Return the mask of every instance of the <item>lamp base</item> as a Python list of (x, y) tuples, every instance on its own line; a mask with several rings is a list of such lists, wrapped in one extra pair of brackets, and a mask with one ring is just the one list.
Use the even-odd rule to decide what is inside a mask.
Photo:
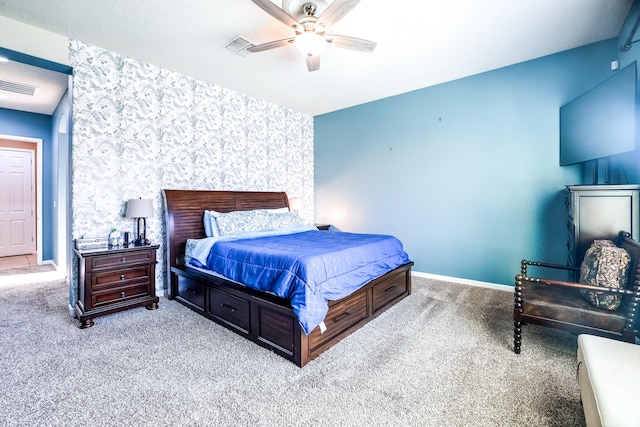
[(137, 238), (133, 243), (134, 246), (147, 246), (151, 244), (151, 242), (147, 239), (141, 238)]
[[(146, 237), (146, 218), (142, 217), (141, 218), (137, 218), (137, 221), (138, 235), (134, 242), (135, 247), (136, 246), (143, 246), (150, 245), (150, 241)], [(141, 233), (140, 221), (141, 219), (143, 223), (142, 231)]]

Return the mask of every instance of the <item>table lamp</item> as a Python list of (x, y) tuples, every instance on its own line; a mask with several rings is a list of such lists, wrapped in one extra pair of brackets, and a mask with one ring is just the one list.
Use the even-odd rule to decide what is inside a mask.
[[(149, 241), (146, 237), (146, 218), (152, 218), (154, 215), (152, 201), (151, 199), (132, 199), (128, 201), (126, 215), (129, 218), (133, 218), (137, 220), (137, 236), (134, 242), (135, 246), (147, 245), (151, 243)], [(141, 233), (140, 220), (143, 220), (143, 228)]]

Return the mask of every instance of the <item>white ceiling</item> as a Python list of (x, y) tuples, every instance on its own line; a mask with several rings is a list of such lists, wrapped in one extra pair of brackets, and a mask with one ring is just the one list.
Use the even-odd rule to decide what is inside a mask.
[(51, 115), (55, 109), (68, 86), (68, 75), (17, 62), (10, 61), (8, 62), (0, 62), (0, 83), (4, 82), (15, 83), (32, 86), (36, 88), (33, 95), (11, 92), (0, 89), (0, 108), (6, 108), (10, 109), (37, 113)]
[[(0, 15), (57, 33), (165, 68), (313, 115), (318, 115), (551, 54), (617, 36), (633, 2), (629, 0), (457, 0), (438, 1), (408, 0), (400, 2), (377, 0), (363, 0), (343, 19), (330, 29), (332, 33), (368, 39), (379, 43), (373, 53), (363, 53), (329, 46), (322, 55), (320, 70), (311, 73), (306, 70), (304, 58), (293, 45), (242, 57), (222, 47), (234, 37), (240, 35), (257, 44), (292, 36), (294, 31), (269, 15), (249, 0), (192, 0), (185, 2), (170, 0), (139, 1), (123, 0), (0, 0)], [(0, 68), (0, 80), (22, 79), (22, 74), (7, 74), (6, 68)]]

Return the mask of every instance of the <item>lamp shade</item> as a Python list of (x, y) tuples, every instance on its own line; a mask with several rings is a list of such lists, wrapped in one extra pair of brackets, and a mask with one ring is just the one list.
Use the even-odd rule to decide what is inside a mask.
[(132, 199), (128, 201), (127, 206), (126, 216), (130, 218), (150, 218), (154, 217), (153, 209), (152, 200), (148, 199)]

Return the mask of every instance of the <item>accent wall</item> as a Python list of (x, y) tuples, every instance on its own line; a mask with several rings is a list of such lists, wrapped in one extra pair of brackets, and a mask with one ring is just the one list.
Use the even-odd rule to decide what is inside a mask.
[[(242, 94), (78, 41), (70, 41), (70, 61), (74, 71), (72, 149), (72, 237), (107, 236), (112, 228), (133, 232), (133, 220), (124, 217), (127, 200), (138, 197), (153, 199), (154, 217), (147, 220), (147, 237), (159, 244), (156, 286), (158, 290), (165, 287), (165, 234), (162, 189), (203, 189), (257, 191), (285, 191), (290, 198), (300, 198), (302, 202), (301, 215), (313, 223), (313, 120), (311, 116)], [(71, 304), (77, 299), (77, 290), (72, 289)]]
[(567, 255), (567, 219), (564, 203), (565, 185), (582, 184), (582, 172), (579, 166), (559, 167), (559, 108), (611, 75), (610, 62), (618, 58), (616, 39), (612, 39), (408, 93), (315, 117), (315, 193), (316, 221), (331, 224), (345, 231), (391, 234), (400, 238), (415, 265), (414, 271), (465, 279), (511, 285), (523, 258), (565, 264)]

